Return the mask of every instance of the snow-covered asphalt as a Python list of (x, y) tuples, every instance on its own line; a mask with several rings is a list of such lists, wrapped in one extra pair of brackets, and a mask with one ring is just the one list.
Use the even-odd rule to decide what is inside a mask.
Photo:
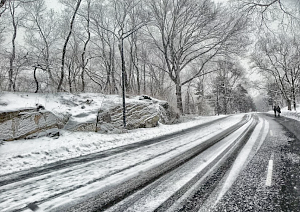
[[(300, 154), (300, 143), (296, 136), (289, 131), (296, 133), (300, 123), (284, 118), (276, 119), (272, 116), (260, 114), (251, 116), (235, 115), (206, 124), (198, 128), (146, 143), (140, 142), (132, 146), (128, 145), (118, 147), (118, 152), (108, 149), (101, 152), (101, 157), (95, 153), (95, 158), (62, 166), (53, 166), (53, 170), (42, 171), (32, 176), (28, 175), (23, 179), (8, 181), (0, 187), (0, 211), (22, 211), (31, 212), (27, 205), (34, 202), (41, 209), (45, 211), (91, 211), (95, 210), (118, 211), (239, 211), (298, 211), (300, 204)], [(5, 176), (17, 177), (13, 173)]]
[(148, 146), (130, 150), (96, 160), (70, 167), (63, 168), (58, 170), (53, 170), (52, 172), (36, 176), (26, 179), (4, 185), (0, 187), (1, 198), (0, 207), (0, 211), (5, 211), (24, 210), (29, 203), (34, 202), (42, 203), (41, 207), (48, 211), (54, 208), (69, 202), (73, 203), (87, 196), (87, 194), (96, 192), (114, 183), (127, 179), (136, 175), (144, 170), (150, 169), (151, 167), (170, 159), (198, 145), (208, 139), (238, 123), (242, 120), (243, 115), (237, 115), (214, 123), (214, 124), (203, 127), (199, 133), (192, 132), (157, 143)]
[[(292, 132), (299, 128), (299, 122), (284, 117), (276, 118), (272, 116), (260, 114), (260, 120), (263, 120), (264, 126), (262, 132), (262, 138), (266, 136), (263, 142), (255, 144), (252, 152), (250, 153), (246, 163), (233, 182), (228, 179), (237, 172), (235, 168), (241, 160), (238, 156), (233, 165), (230, 169), (217, 172), (208, 182), (204, 187), (212, 187), (211, 184), (215, 184), (214, 190), (208, 192), (202, 187), (191, 197), (179, 211), (200, 211), (204, 212), (235, 211), (300, 211), (300, 142)], [(202, 200), (206, 193), (210, 194), (203, 200)], [(243, 149), (240, 155), (244, 154)], [(219, 195), (223, 195), (221, 199)], [(222, 191), (226, 189), (225, 193)]]

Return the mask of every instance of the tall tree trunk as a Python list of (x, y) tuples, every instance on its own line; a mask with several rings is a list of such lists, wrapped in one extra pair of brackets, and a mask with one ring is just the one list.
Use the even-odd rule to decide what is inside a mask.
[(296, 91), (295, 86), (296, 88), (295, 83), (295, 79), (292, 74), (292, 81), (291, 79), (292, 83), (292, 90), (291, 88), (292, 92), (292, 96), (293, 106), (294, 110), (296, 110)]
[(182, 99), (182, 86), (180, 82), (179, 77), (177, 77), (176, 84), (176, 92), (177, 108), (178, 108), (180, 113), (183, 114), (183, 110)]
[(15, 43), (17, 35), (17, 24), (15, 18), (15, 10), (14, 5), (11, 5), (12, 4), (14, 4), (14, 2), (11, 2), (10, 5), (10, 11), (12, 17), (13, 25), (14, 33), (13, 31), (12, 44), (12, 52), (10, 58), (9, 75), (9, 85), (8, 90), (11, 91), (13, 90), (13, 86), (14, 84), (13, 80), (14, 64), (16, 52), (16, 47)]
[(110, 94), (112, 94), (111, 79), (111, 68), (110, 63), (109, 65), (107, 61), (105, 66), (106, 66), (107, 73), (106, 80), (106, 84), (104, 89)]
[(35, 93), (38, 93), (39, 88), (39, 84), (37, 79), (36, 74), (37, 67), (34, 67), (34, 78), (36, 85), (36, 89)]
[(112, 53), (110, 61), (111, 63), (111, 79), (112, 85), (111, 83), (112, 89), (111, 93), (114, 94), (117, 92), (118, 92), (118, 90), (115, 77), (115, 46), (113, 45), (112, 49)]
[(68, 64), (68, 78), (69, 90), (71, 94), (73, 92), (72, 85), (72, 78), (71, 74), (72, 76), (71, 71), (72, 67), (71, 63), (73, 62), (70, 62), (69, 66)]
[(137, 92), (139, 96), (141, 92), (141, 83), (139, 65), (138, 54), (137, 47), (137, 43), (135, 40), (135, 46), (134, 44), (135, 49), (134, 60), (134, 64), (136, 71), (137, 88)]
[(136, 77), (137, 81), (137, 92), (139, 96), (141, 92), (140, 77), (140, 73), (138, 67), (136, 69), (137, 73)]
[(190, 114), (190, 109), (189, 111), (190, 107), (190, 96), (188, 91), (186, 92), (185, 103), (185, 114)]
[(88, 7), (87, 11), (88, 9), (87, 20), (87, 32), (88, 36), (86, 42), (84, 44), (84, 48), (81, 56), (82, 64), (81, 80), (82, 82), (82, 90), (80, 91), (84, 92), (85, 90), (85, 83), (84, 78), (85, 68), (87, 64), (86, 64), (85, 60), (85, 56), (87, 48), (89, 42), (91, 37), (90, 28), (90, 3), (92, 2), (88, 1)]
[(145, 95), (146, 93), (146, 65), (144, 62), (143, 69), (143, 91)]
[(121, 57), (122, 73), (122, 92), (123, 108), (123, 123), (124, 129), (126, 126), (126, 104), (125, 99), (126, 85), (126, 72), (125, 67), (124, 50), (124, 41), (122, 37), (120, 40), (119, 49)]
[(84, 92), (85, 90), (85, 80), (84, 79), (85, 67), (82, 67), (81, 77), (82, 87), (81, 92)]
[(62, 52), (61, 70), (61, 74), (60, 79), (57, 90), (58, 92), (61, 91), (62, 84), (64, 79), (64, 74), (65, 58), (66, 50), (69, 40), (71, 36), (75, 19), (77, 12), (80, 6), (82, 0), (78, 0), (73, 16), (71, 21), (70, 26), (69, 32), (64, 44)]
[(287, 104), (289, 112), (290, 111), (292, 110), (291, 101), (290, 99), (286, 99)]

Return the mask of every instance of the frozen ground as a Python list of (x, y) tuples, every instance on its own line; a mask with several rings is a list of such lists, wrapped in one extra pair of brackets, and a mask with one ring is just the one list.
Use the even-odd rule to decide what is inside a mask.
[[(298, 121), (300, 121), (300, 106), (298, 103), (297, 106), (298, 104), (296, 112), (295, 110), (289, 111), (287, 107), (282, 108), (281, 111), (281, 115), (286, 117), (294, 119)], [(275, 111), (271, 110), (267, 113), (274, 114), (274, 112)]]
[[(112, 185), (133, 177), (150, 169), (154, 166), (172, 158), (188, 150), (210, 138), (239, 122), (242, 118), (244, 114), (239, 114), (220, 121), (210, 126), (206, 126), (197, 133), (190, 133), (179, 138), (168, 139), (164, 142), (159, 143), (140, 148), (135, 149), (100, 159), (75, 166), (65, 168), (58, 170), (54, 170), (50, 173), (45, 174), (2, 186), (0, 189), (1, 193), (0, 211), (12, 211), (26, 208), (26, 205), (32, 202), (42, 202), (41, 207), (47, 211), (51, 210), (65, 204), (71, 204), (83, 198), (87, 198), (100, 190)], [(161, 130), (165, 128), (164, 133), (174, 130), (178, 130), (182, 129), (183, 124), (170, 127), (167, 132), (165, 126), (161, 126), (155, 129), (150, 129), (144, 130), (144, 133), (155, 135)], [(142, 130), (135, 130), (137, 131), (128, 133), (128, 142), (132, 142), (132, 136)], [(198, 121), (194, 121), (193, 125)], [(206, 121), (212, 119), (208, 118)]]
[[(118, 104), (122, 104), (122, 98), (118, 95), (107, 95), (96, 93), (86, 93), (80, 94), (60, 93), (55, 94), (47, 93), (30, 93), (16, 92), (12, 93), (8, 92), (2, 92), (0, 95), (0, 112), (14, 111), (27, 108), (36, 108), (37, 105), (43, 105), (46, 110), (50, 111), (60, 118), (63, 115), (71, 115), (73, 120), (79, 122), (85, 122), (91, 120), (96, 119), (97, 113), (100, 108), (105, 108), (107, 109)], [(140, 102), (139, 98), (137, 95), (136, 97), (126, 98), (126, 102), (129, 103)], [(84, 117), (79, 115), (84, 114)], [(161, 100), (153, 99), (159, 101)]]
[(221, 116), (213, 116), (211, 117), (200, 117), (193, 121), (172, 125), (164, 125), (160, 124), (157, 128), (152, 128), (132, 130), (123, 134), (100, 134), (92, 132), (71, 132), (63, 131), (61, 136), (56, 139), (46, 137), (29, 140), (20, 140), (9, 142), (5, 142), (0, 147), (0, 153), (1, 175), (34, 167), (70, 158), (97, 152), (124, 145), (133, 143), (178, 131), (213, 120), (221, 118)]
[[(1, 171), (0, 176), (14, 172), (62, 160), (89, 154), (133, 143), (178, 131), (221, 118), (223, 116), (210, 116), (208, 117), (194, 117), (192, 121), (187, 121), (183, 123), (172, 125), (164, 125), (160, 124), (155, 128), (131, 130), (123, 134), (102, 134), (91, 132), (75, 132), (62, 131), (62, 135), (56, 139), (47, 137), (29, 140), (21, 140), (9, 142), (5, 142), (0, 147), (0, 161)], [(84, 186), (80, 189), (74, 190), (70, 201), (76, 201), (77, 198), (82, 198), (82, 195), (90, 192), (95, 185), (90, 183), (100, 176), (110, 176), (113, 177), (98, 183), (111, 183), (113, 179), (116, 181), (138, 171), (143, 169), (140, 167), (136, 167), (128, 173), (113, 174), (116, 169), (122, 169), (122, 166), (128, 166), (128, 162), (133, 163), (137, 163), (141, 160), (147, 160), (162, 151), (164, 151), (168, 148), (175, 148), (174, 153), (178, 152), (177, 148), (179, 144), (176, 140), (173, 146), (169, 144), (166, 146), (158, 148), (154, 148), (141, 156), (140, 152), (133, 154), (125, 153), (116, 164), (112, 166), (105, 161), (98, 161), (89, 163), (74, 169), (58, 171), (41, 176), (34, 179), (28, 179), (28, 182), (18, 182), (3, 187), (0, 193), (0, 198), (3, 202), (0, 201), (0, 211), (12, 211), (19, 207), (25, 207), (28, 203), (49, 198), (54, 195), (77, 186)], [(109, 107), (109, 102), (113, 103), (120, 100), (118, 96), (108, 96), (92, 94), (87, 94), (74, 96), (69, 94), (65, 94), (58, 96), (49, 94), (45, 97), (34, 94), (11, 94), (7, 93), (0, 96), (0, 112), (28, 107), (35, 107), (36, 103), (44, 105), (46, 109), (52, 111), (57, 114), (64, 114), (69, 113), (76, 114), (84, 112), (92, 114), (96, 111), (100, 104), (106, 103)], [(239, 121), (243, 115), (239, 114), (214, 125), (201, 132), (200, 136), (212, 136), (214, 133), (219, 132)], [(64, 199), (70, 199), (67, 194), (44, 204), (44, 208), (56, 207), (61, 203), (66, 203)], [(282, 115), (300, 120), (297, 112), (291, 112), (283, 108)], [(93, 103), (82, 109), (81, 104), (88, 99), (93, 99)], [(191, 139), (187, 138), (179, 141), (187, 144)], [(128, 101), (138, 101), (134, 98)], [(157, 160), (166, 160), (159, 157)], [(149, 167), (149, 164), (145, 164), (144, 167)], [(66, 103), (61, 105), (61, 101)], [(27, 185), (20, 185), (23, 183)]]
[[(105, 150), (128, 144), (133, 143), (167, 134), (181, 130), (213, 120), (221, 118), (223, 116), (209, 116), (207, 117), (194, 117), (192, 121), (173, 125), (165, 125), (159, 124), (157, 128), (132, 130), (122, 134), (102, 134), (91, 132), (74, 132), (62, 131), (60, 137), (56, 139), (46, 137), (29, 140), (18, 140), (9, 142), (5, 142), (0, 147), (0, 157), (1, 171), (0, 176), (6, 174), (34, 167), (40, 166), (61, 160), (67, 159)], [(0, 97), (0, 112), (11, 111), (31, 107), (35, 107), (36, 104), (42, 104), (48, 110), (53, 112), (57, 115), (71, 113), (73, 116), (80, 113), (89, 113), (91, 117), (95, 115), (100, 106), (104, 107), (108, 107), (121, 100), (117, 95), (88, 94), (74, 95), (65, 93), (57, 95), (51, 94), (8, 93), (2, 93)], [(82, 105), (88, 99), (94, 101), (82, 109)], [(138, 101), (138, 98), (127, 99), (127, 102), (132, 101)]]

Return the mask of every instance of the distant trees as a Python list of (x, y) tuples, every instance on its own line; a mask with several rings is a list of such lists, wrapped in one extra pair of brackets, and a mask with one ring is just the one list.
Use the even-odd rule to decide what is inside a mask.
[(252, 99), (248, 93), (245, 87), (241, 83), (244, 79), (244, 75), (245, 75), (243, 67), (236, 63), (229, 60), (219, 60), (217, 64), (215, 76), (212, 82), (212, 92), (206, 96), (210, 104), (214, 109), (216, 114), (228, 114), (238, 112), (247, 112), (255, 110), (255, 106)]
[(275, 105), (282, 105), (282, 100), (283, 100), (280, 89), (279, 88), (278, 84), (273, 82), (273, 80), (269, 80), (271, 81), (267, 83), (267, 95), (268, 105), (273, 107)]
[(300, 42), (297, 35), (279, 34), (281, 35), (275, 36), (270, 35), (265, 38), (261, 38), (257, 45), (256, 51), (253, 54), (252, 58), (255, 64), (255, 67), (259, 69), (263, 75), (267, 77), (271, 77), (278, 87), (282, 95), (285, 100), (289, 110), (291, 110), (291, 105), (296, 111), (296, 98), (299, 94), (300, 82)]
[[(166, 0), (161, 1), (153, 0), (149, 2), (149, 7), (153, 16), (153, 24), (148, 27), (149, 33), (158, 50), (164, 57), (166, 67), (166, 71), (172, 81), (174, 82), (175, 86), (177, 101), (177, 107), (181, 113), (183, 113), (182, 96), (182, 87), (197, 77), (207, 74), (205, 67), (210, 60), (221, 52), (223, 47), (228, 47), (227, 45), (230, 41), (233, 38), (244, 29), (245, 20), (240, 19), (236, 19), (215, 6), (212, 2), (207, 0), (199, 1), (182, 1), (178, 0), (174, 1)], [(191, 66), (196, 64), (199, 67), (191, 74)]]
[(299, 36), (298, 32), (300, 27), (299, 16), (300, 2), (296, 0), (291, 0), (287, 1), (283, 0), (246, 0), (238, 3), (242, 12), (246, 13), (248, 15), (254, 15), (255, 19), (258, 29), (255, 42), (257, 42), (255, 49), (252, 56), (253, 66), (257, 70), (265, 77), (266, 81), (265, 86), (270, 104), (278, 104), (279, 99), (283, 99), (288, 107), (289, 110), (296, 107), (297, 97), (299, 94), (299, 84), (298, 80), (299, 76), (298, 70), (299, 44), (298, 38)]
[(238, 84), (234, 90), (233, 91), (233, 109), (235, 112), (239, 111), (237, 112), (248, 113), (246, 112), (256, 111), (256, 106), (254, 102), (252, 97), (250, 96), (248, 92), (242, 84)]
[[(2, 60), (8, 60), (8, 67), (6, 64), (7, 71), (6, 82), (3, 84), (7, 84), (7, 91), (17, 91), (16, 83), (17, 79), (18, 81), (18, 76), (23, 68), (23, 67), (27, 65), (26, 61), (27, 53), (20, 49), (18, 49), (17, 38), (18, 34), (22, 27), (23, 22), (26, 15), (22, 9), (22, 6), (26, 4), (30, 1), (36, 1), (34, 0), (26, 0), (22, 1), (18, 0), (15, 1), (11, 0), (4, 0), (6, 1), (1, 0), (0, 5), (0, 16), (1, 16), (0, 20), (1, 24), (0, 29), (0, 44), (4, 40), (7, 35), (11, 35), (7, 39), (11, 40), (10, 41), (9, 47), (6, 52), (2, 51), (0, 54)], [(3, 21), (2, 19), (6, 19)]]
[(53, 91), (53, 89), (57, 83), (53, 75), (53, 66), (55, 62), (55, 55), (58, 53), (55, 46), (59, 43), (57, 43), (59, 34), (57, 29), (58, 21), (55, 17), (58, 14), (51, 10), (47, 10), (46, 5), (44, 0), (38, 0), (24, 5), (24, 9), (27, 15), (24, 19), (23, 27), (24, 25), (26, 32), (24, 39), (28, 47), (29, 57), (31, 65), (35, 70), (35, 73), (37, 70), (41, 70), (50, 77), (48, 79), (43, 81), (45, 87), (47, 87), (46, 91)]
[[(61, 91), (62, 90), (62, 86), (65, 74), (65, 59), (67, 46), (71, 36), (73, 29), (75, 18), (79, 8), (82, 1), (83, 0), (77, 0), (75, 8), (72, 14), (72, 18), (71, 19), (67, 36), (66, 36), (62, 50), (61, 66), (61, 70), (60, 79), (58, 84), (57, 91)], [(70, 5), (69, 3), (68, 5)]]
[(16, 64), (15, 66), (16, 54), (17, 49), (16, 42), (17, 34), (21, 24), (22, 19), (24, 19), (24, 13), (21, 13), (18, 9), (21, 5), (21, 3), (16, 1), (8, 1), (8, 8), (10, 16), (11, 24), (12, 28), (11, 47), (11, 51), (9, 57), (9, 62), (8, 81), (8, 90), (11, 91), (16, 91), (15, 83), (17, 75)]
[[(6, 39), (5, 46), (0, 53), (0, 57), (6, 57), (7, 63), (2, 63), (0, 69), (1, 89), (13, 91), (18, 90), (37, 92), (53, 92), (62, 91), (75, 93), (80, 92), (101, 92), (111, 94), (121, 94), (122, 90), (130, 94), (139, 94), (144, 93), (176, 102), (180, 113), (194, 113), (204, 110), (205, 105), (199, 103), (205, 101), (203, 77), (216, 71), (213, 67), (216, 60), (225, 61), (225, 56), (239, 52), (249, 43), (246, 35), (248, 19), (245, 15), (239, 16), (234, 14), (230, 9), (223, 6), (217, 6), (210, 0), (191, 0), (187, 1), (175, 0), (126, 0), (122, 1), (66, 0), (59, 1), (63, 6), (61, 11), (55, 11), (47, 9), (45, 0), (9, 0), (5, 2), (0, 0), (3, 4), (0, 11), (5, 9), (5, 21), (10, 14), (10, 23), (1, 24)], [(26, 78), (23, 84), (16, 83), (26, 74)], [(195, 92), (202, 95), (199, 99)], [(26, 33), (19, 33), (19, 29)]]

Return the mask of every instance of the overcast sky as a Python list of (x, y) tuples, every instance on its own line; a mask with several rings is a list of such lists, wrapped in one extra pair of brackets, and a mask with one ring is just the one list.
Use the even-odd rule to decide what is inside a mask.
[[(48, 8), (58, 9), (59, 6), (60, 8), (60, 3), (59, 5), (58, 0), (45, 0)], [(213, 1), (218, 3), (221, 2), (226, 2), (229, 0), (213, 0)]]
[(53, 9), (51, 8), (56, 9), (61, 5), (59, 5), (58, 0), (45, 0), (45, 1), (47, 5), (47, 7)]

